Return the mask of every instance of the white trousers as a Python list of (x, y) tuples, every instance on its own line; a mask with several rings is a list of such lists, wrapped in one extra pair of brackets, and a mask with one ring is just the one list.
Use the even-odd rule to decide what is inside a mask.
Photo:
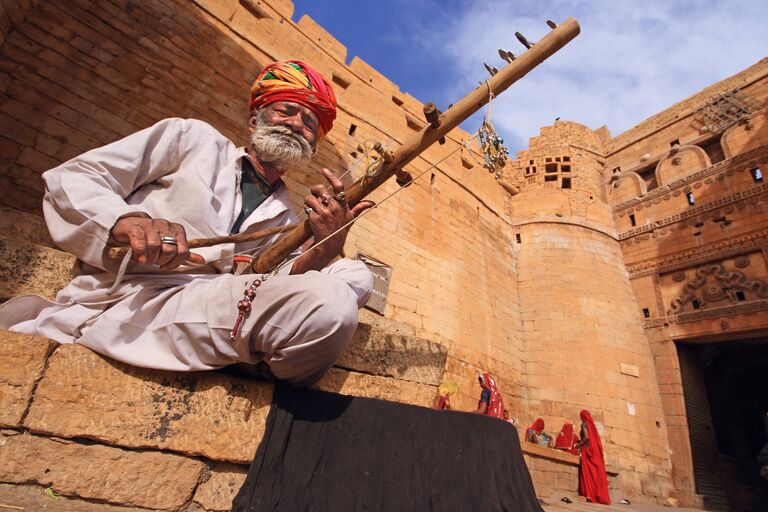
[[(108, 357), (139, 367), (177, 371), (210, 370), (236, 363), (267, 363), (275, 377), (300, 385), (312, 384), (322, 376), (350, 340), (357, 326), (358, 310), (367, 300), (373, 285), (372, 275), (361, 261), (340, 260), (319, 272), (311, 271), (301, 275), (273, 275), (259, 286), (236, 340), (232, 343), (229, 336), (238, 315), (237, 303), (253, 280), (253, 275), (203, 275), (185, 276), (187, 282), (171, 284), (160, 279), (155, 286), (151, 278), (143, 278), (137, 290), (79, 325), (72, 340)], [(54, 305), (41, 311), (37, 318), (8, 326), (11, 330), (46, 335), (58, 341), (67, 341), (68, 336), (56, 336), (56, 329), (65, 324), (68, 306)]]

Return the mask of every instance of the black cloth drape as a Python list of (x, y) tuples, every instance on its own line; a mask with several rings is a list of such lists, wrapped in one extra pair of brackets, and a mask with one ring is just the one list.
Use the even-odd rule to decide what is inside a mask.
[(373, 399), (352, 397), (278, 384), (267, 421), (267, 429), (244, 483), (233, 503), (233, 512), (286, 511), (328, 512), (353, 511), (438, 511), (442, 512), (493, 511), (542, 512), (523, 458), (516, 429), (503, 420), (475, 414), (436, 410)]

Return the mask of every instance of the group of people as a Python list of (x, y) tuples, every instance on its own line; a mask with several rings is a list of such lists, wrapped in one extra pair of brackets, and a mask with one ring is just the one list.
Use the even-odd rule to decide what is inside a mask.
[[(535, 444), (565, 451), (580, 456), (579, 477), (579, 495), (584, 497), (589, 502), (610, 505), (607, 475), (605, 465), (604, 452), (600, 434), (589, 411), (583, 409), (580, 414), (581, 422), (580, 434), (576, 435), (573, 423), (565, 423), (555, 439), (544, 430), (545, 424), (543, 418), (538, 418), (525, 430), (525, 440)], [(486, 372), (477, 377), (482, 390), (476, 410), (471, 412), (500, 418), (517, 427), (516, 419), (510, 419), (508, 410), (504, 408), (503, 398), (492, 375)], [(450, 395), (444, 394), (438, 398), (437, 409), (450, 410)]]
[(607, 476), (605, 467), (603, 446), (600, 435), (588, 410), (582, 410), (580, 414), (581, 422), (580, 436), (575, 433), (573, 424), (569, 422), (565, 423), (555, 439), (544, 430), (545, 424), (543, 418), (538, 418), (526, 429), (525, 436), (526, 441), (540, 445), (550, 447), (580, 456), (579, 481), (579, 494), (585, 497), (589, 502), (605, 504), (610, 504)]

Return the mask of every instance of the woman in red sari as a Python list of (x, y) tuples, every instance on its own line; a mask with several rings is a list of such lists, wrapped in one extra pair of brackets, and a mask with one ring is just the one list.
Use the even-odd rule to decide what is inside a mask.
[(475, 413), (488, 415), (493, 417), (502, 418), (504, 409), (503, 398), (497, 387), (495, 379), (492, 375), (486, 372), (479, 376), (478, 380), (483, 390), (478, 404), (478, 408)]
[(564, 424), (556, 439), (554, 448), (565, 451), (574, 455), (579, 455), (578, 450), (578, 444), (579, 438), (575, 433), (574, 425), (569, 422)]
[(605, 468), (603, 446), (591, 415), (587, 410), (582, 410), (580, 414), (582, 421), (580, 445), (581, 449), (581, 454), (579, 474), (579, 495), (584, 496), (590, 502), (610, 505), (610, 500), (608, 488), (607, 474)]

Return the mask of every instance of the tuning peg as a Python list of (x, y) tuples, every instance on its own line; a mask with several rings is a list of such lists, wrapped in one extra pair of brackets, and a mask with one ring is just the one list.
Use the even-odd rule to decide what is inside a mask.
[(498, 69), (496, 67), (490, 66), (487, 63), (483, 63), (486, 69), (489, 73), (492, 77), (493, 76), (498, 73)]
[(528, 49), (530, 49), (535, 43), (530, 42), (519, 32), (515, 32), (515, 35), (518, 40)]
[(515, 58), (514, 53), (501, 49), (498, 50), (499, 55), (502, 59), (508, 63), (511, 63)]
[(550, 28), (554, 29), (557, 28), (558, 25), (552, 20), (548, 19), (547, 21), (546, 19), (546, 23)]

